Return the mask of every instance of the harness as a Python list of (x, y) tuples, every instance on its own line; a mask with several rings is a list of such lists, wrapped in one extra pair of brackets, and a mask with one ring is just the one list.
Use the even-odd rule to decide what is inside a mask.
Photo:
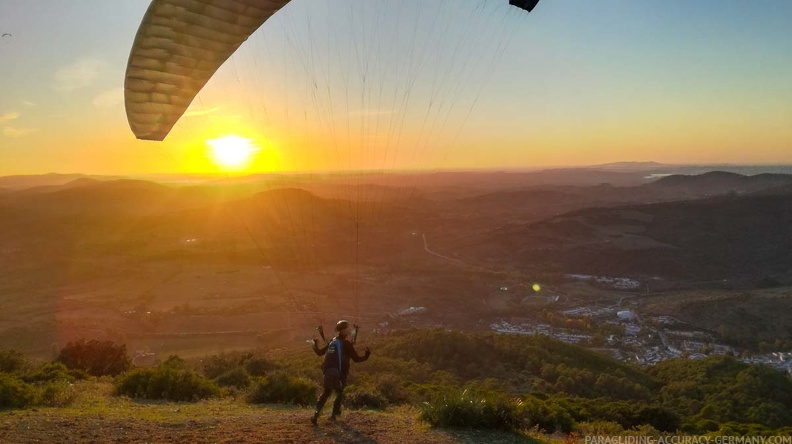
[(331, 345), (335, 344), (335, 347), (337, 352), (338, 366), (339, 372), (343, 371), (342, 370), (342, 349), (341, 351), (342, 342), (337, 337), (330, 342), (330, 346)]

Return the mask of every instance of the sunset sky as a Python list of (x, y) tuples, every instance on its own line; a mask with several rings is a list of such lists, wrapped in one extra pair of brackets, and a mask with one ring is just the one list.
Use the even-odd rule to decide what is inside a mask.
[[(212, 155), (212, 141), (230, 135), (249, 140), (255, 152), (235, 173), (289, 170), (524, 168), (630, 161), (677, 163), (792, 163), (792, 1), (784, 0), (651, 0), (542, 0), (530, 15), (507, 7), (507, 0), (488, 0), (477, 17), (466, 15), (480, 0), (294, 0), (267, 22), (213, 78), (164, 142), (136, 141), (128, 126), (123, 101), (124, 72), (134, 37), (149, 0), (0, 0), (0, 175), (58, 173), (120, 174), (217, 173), (229, 168)], [(473, 29), (477, 40), (458, 38)]]

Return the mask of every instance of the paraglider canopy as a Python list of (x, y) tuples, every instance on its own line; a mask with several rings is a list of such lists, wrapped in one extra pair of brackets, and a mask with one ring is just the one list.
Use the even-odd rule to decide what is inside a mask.
[[(160, 141), (165, 138), (199, 92), (218, 69), (239, 47), (254, 32), (275, 13), (288, 4), (291, 0), (153, 0), (148, 9), (138, 30), (127, 65), (125, 80), (125, 104), (129, 125), (138, 139)], [(539, 0), (510, 0), (510, 4), (530, 12)]]
[(125, 81), (125, 104), (130, 127), (138, 139), (160, 141), (164, 139), (201, 89), (216, 71), (254, 31), (276, 12), (287, 4), (288, 0), (153, 0), (148, 9), (138, 30), (127, 66)]
[(510, 0), (510, 5), (523, 9), (529, 12), (531, 12), (536, 5), (537, 5), (539, 0)]

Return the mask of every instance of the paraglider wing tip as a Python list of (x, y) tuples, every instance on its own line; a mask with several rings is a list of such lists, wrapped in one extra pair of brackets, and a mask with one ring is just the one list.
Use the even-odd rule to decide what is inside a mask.
[(510, 0), (509, 3), (510, 5), (515, 6), (528, 12), (531, 12), (537, 4), (538, 4), (539, 0)]
[(135, 122), (133, 117), (130, 117), (128, 110), (127, 115), (128, 121), (130, 128), (136, 139), (148, 141), (163, 141), (170, 132), (172, 125), (167, 127), (151, 127), (154, 125), (146, 124), (140, 124)]
[(163, 141), (165, 137), (161, 136), (144, 136), (142, 137), (138, 137), (139, 140), (151, 141), (155, 141), (159, 142)]
[(167, 135), (160, 132), (153, 133), (135, 133), (135, 135), (138, 140), (153, 141), (163, 141)]

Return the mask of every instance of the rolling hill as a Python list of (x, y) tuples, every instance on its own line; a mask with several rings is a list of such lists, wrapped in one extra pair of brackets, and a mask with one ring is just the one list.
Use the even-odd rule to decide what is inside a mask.
[(475, 256), (477, 249), (492, 251), (494, 245), (502, 246), (497, 251), (505, 263), (522, 264), (565, 273), (620, 275), (703, 281), (725, 280), (736, 284), (769, 285), (792, 282), (792, 260), (787, 253), (792, 246), (792, 235), (787, 228), (792, 222), (792, 194), (748, 194), (699, 199), (577, 210), (531, 223), (505, 227), (493, 233), (465, 252)]

